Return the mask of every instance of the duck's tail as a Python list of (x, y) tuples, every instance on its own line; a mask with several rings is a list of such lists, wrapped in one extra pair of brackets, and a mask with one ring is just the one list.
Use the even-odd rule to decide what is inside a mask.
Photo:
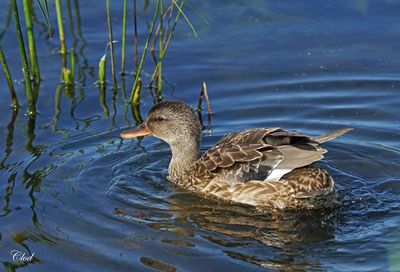
[(342, 135), (354, 129), (352, 128), (344, 128), (336, 130), (335, 130), (324, 135), (318, 136), (312, 139), (319, 143), (323, 143), (331, 140), (337, 138), (337, 137)]

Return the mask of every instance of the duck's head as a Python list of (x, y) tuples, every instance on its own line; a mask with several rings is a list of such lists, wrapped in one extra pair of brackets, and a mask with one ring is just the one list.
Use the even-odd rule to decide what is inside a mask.
[(120, 134), (122, 138), (132, 138), (142, 136), (154, 136), (166, 142), (171, 146), (178, 146), (195, 144), (199, 145), (201, 131), (201, 127), (198, 118), (190, 107), (182, 101), (164, 101), (157, 104), (150, 109), (147, 119), (139, 126)]

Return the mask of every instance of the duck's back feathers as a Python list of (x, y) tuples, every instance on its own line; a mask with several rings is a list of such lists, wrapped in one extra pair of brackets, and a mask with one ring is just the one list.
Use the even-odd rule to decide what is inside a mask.
[(278, 128), (260, 128), (236, 132), (228, 135), (223, 138), (212, 147), (195, 163), (194, 167), (196, 176), (200, 179), (217, 177), (222, 177), (228, 182), (234, 183), (241, 182), (246, 182), (250, 180), (271, 180), (278, 181), (281, 177), (297, 168), (303, 167), (321, 159), (326, 150), (319, 147), (319, 143), (309, 137), (299, 133), (286, 131)]

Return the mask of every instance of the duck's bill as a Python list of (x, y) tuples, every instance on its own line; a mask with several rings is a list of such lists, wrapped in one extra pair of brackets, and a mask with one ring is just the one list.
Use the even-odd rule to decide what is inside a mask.
[(148, 136), (152, 135), (151, 133), (145, 125), (146, 124), (141, 124), (141, 125), (134, 128), (121, 133), (120, 135), (122, 138), (129, 139), (142, 136)]

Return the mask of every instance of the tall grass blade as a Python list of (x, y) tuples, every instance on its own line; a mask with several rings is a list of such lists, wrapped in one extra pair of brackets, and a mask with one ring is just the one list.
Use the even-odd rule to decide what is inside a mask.
[(127, 0), (124, 0), (123, 13), (123, 23), (122, 36), (121, 61), (121, 71), (124, 75), (125, 71), (125, 58), (126, 40), (126, 33), (127, 15)]
[(18, 43), (23, 69), (23, 74), (25, 87), (25, 91), (28, 102), (28, 115), (31, 116), (35, 116), (36, 112), (36, 110), (34, 100), (31, 83), (30, 78), (30, 70), (25, 50), (25, 46), (22, 34), (22, 32), (19, 19), (18, 7), (16, 1), (17, 0), (11, 0), (13, 4), (14, 15), (14, 19), (16, 28)]
[[(180, 12), (178, 12), (175, 18), (174, 23), (167, 40), (164, 46), (163, 52), (162, 53), (162, 57), (164, 57), (164, 56), (172, 38), (175, 32), (175, 29), (178, 21), (182, 13)], [(180, 5), (180, 9), (177, 11), (182, 10), (182, 9), (185, 3), (185, 0), (182, 0)]]
[(159, 26), (160, 24), (159, 41), (159, 46), (158, 73), (157, 96), (157, 100), (161, 100), (162, 98), (162, 62), (163, 58), (162, 54), (163, 50), (163, 12), (164, 6), (163, 8), (164, 2), (164, 0), (160, 0), (159, 2), (160, 8), (160, 13), (159, 11), (160, 17), (160, 21)]
[[(60, 51), (62, 55), (65, 55), (67, 51), (66, 48), (65, 38), (64, 31), (62, 15), (60, 0), (55, 0), (56, 7), (57, 19), (59, 34), (60, 44), (61, 48)], [(63, 67), (65, 67), (65, 61), (63, 64)]]
[(157, 2), (153, 20), (146, 40), (145, 47), (144, 47), (141, 59), (138, 69), (138, 70), (135, 76), (135, 79), (130, 98), (130, 101), (134, 103), (138, 103), (137, 102), (134, 98), (139, 96), (140, 98), (140, 94), (135, 94), (135, 92), (140, 92), (139, 84), (139, 80), (141, 72), (148, 49), (149, 43), (158, 17), (159, 11), (159, 2), (162, 0), (158, 0)]
[(33, 29), (32, 18), (31, 9), (32, 11), (31, 1), (27, 0), (23, 0), (23, 8), (25, 17), (26, 29), (27, 36), (28, 40), (28, 46), (29, 50), (30, 62), (32, 73), (33, 79), (36, 83), (40, 81), (40, 73), (38, 60), (36, 47)]
[[(159, 59), (163, 60), (164, 57), (167, 49), (168, 49), (170, 42), (175, 32), (175, 30), (176, 26), (181, 14), (182, 13), (178, 11), (178, 12), (175, 18), (172, 29), (171, 30), (169, 33), (167, 40), (166, 38), (166, 33), (164, 39), (165, 40), (166, 40), (164, 43), (163, 49), (159, 55)], [(159, 60), (156, 65), (156, 67), (152, 75), (151, 82), (153, 82), (158, 75), (158, 71), (160, 63)], [(181, 11), (185, 3), (185, 0), (182, 0), (180, 4), (180, 9)], [(171, 11), (172, 13), (172, 8)]]
[(176, 2), (175, 0), (172, 0), (174, 4), (185, 19), (188, 24), (190, 27), (196, 38), (198, 38), (198, 37), (197, 33), (195, 29), (188, 18), (185, 14), (181, 8)]
[(19, 105), (18, 102), (13, 83), (8, 67), (1, 45), (0, 46), (0, 63), (6, 79), (8, 85), (12, 103), (14, 110), (17, 110)]
[(138, 39), (137, 22), (137, 5), (136, 0), (134, 0), (134, 72), (135, 76), (138, 70)]
[(50, 20), (49, 11), (48, 7), (47, 0), (44, 0), (44, 9), (40, 0), (36, 0), (36, 4), (37, 3), (42, 14), (45, 19), (48, 31), (49, 37), (52, 37), (52, 34)]
[(112, 73), (113, 86), (116, 90), (117, 86), (117, 83), (115, 70), (115, 66), (114, 49), (113, 36), (111, 20), (110, 9), (109, 0), (106, 1), (107, 19), (108, 26), (110, 47), (111, 67)]
[(186, 5), (203, 21), (206, 25), (210, 25), (210, 23), (204, 15), (195, 8), (192, 4), (188, 3)]
[(0, 33), (0, 41), (1, 41), (4, 35), (7, 31), (9, 27), (11, 20), (13, 8), (12, 4), (10, 1), (9, 7), (7, 13), (6, 21), (5, 24), (4, 28)]

